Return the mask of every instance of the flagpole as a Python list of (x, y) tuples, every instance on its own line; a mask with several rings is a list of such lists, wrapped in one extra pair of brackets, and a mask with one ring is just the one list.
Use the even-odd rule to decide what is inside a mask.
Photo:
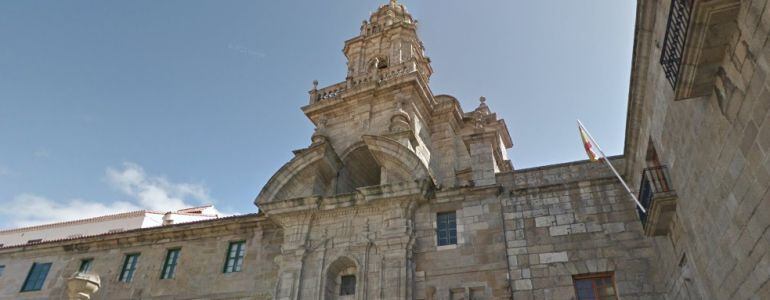
[(618, 179), (643, 213), (647, 212), (630, 188), (623, 179), (611, 163), (607, 157), (604, 153), (600, 146), (594, 139), (579, 119), (577, 121), (579, 125), (582, 129), (587, 135), (593, 144), (596, 145), (597, 149), (601, 155), (607, 165)]

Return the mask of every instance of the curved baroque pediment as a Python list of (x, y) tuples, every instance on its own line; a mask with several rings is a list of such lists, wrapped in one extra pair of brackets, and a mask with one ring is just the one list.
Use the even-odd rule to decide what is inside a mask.
[[(339, 189), (339, 183), (340, 175), (361, 168), (351, 168), (356, 162), (342, 160), (335, 151), (328, 141), (324, 139), (306, 149), (295, 151), (296, 156), (277, 171), (265, 185), (255, 201), (257, 205), (286, 200), (314, 196), (329, 196), (342, 192), (356, 191), (354, 189)], [(362, 137), (363, 141), (360, 147), (369, 152), (375, 161), (379, 168), (380, 175), (378, 185), (392, 184), (402, 182), (428, 179), (435, 184), (434, 178), (424, 161), (419, 158), (412, 149), (388, 137), (367, 135)], [(355, 172), (349, 176), (359, 176)]]

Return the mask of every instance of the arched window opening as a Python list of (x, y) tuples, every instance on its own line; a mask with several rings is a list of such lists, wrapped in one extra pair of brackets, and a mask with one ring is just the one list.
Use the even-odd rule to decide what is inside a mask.
[(355, 149), (343, 159), (343, 166), (338, 173), (335, 194), (341, 194), (354, 192), (356, 188), (376, 185), (380, 185), (381, 167), (366, 146)]
[(357, 275), (356, 277), (357, 268), (355, 262), (351, 259), (347, 257), (341, 257), (329, 266), (327, 272), (326, 285), (324, 295), (326, 300), (335, 299), (346, 300), (351, 299), (355, 299), (357, 284)]
[(386, 69), (388, 66), (388, 61), (386, 57), (379, 56), (374, 58), (369, 62), (369, 71), (372, 71), (376, 69), (380, 70), (382, 69)]

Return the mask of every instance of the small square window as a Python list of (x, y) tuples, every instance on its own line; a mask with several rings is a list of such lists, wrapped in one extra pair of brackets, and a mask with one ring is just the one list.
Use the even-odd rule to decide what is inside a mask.
[(89, 259), (85, 259), (81, 260), (81, 263), (79, 268), (79, 272), (86, 273), (90, 272), (92, 266), (93, 260), (92, 258), (87, 258)]
[(180, 252), (180, 249), (169, 249), (166, 256), (162, 270), (161, 279), (170, 279), (174, 278), (175, 270)]
[(355, 294), (356, 284), (356, 279), (355, 275), (343, 275), (345, 276), (341, 276), (340, 287), (340, 296), (354, 295)]
[(437, 227), (437, 245), (441, 246), (457, 244), (457, 233), (456, 216), (456, 212), (453, 211), (451, 212), (438, 213), (436, 221)]
[(51, 267), (52, 263), (33, 263), (22, 287), (21, 292), (36, 291), (41, 290), (44, 284), (46, 278)]
[(617, 292), (614, 283), (613, 273), (611, 271), (606, 273), (577, 275), (573, 277), (574, 285), (578, 300), (617, 300)]
[(245, 241), (239, 241), (237, 242), (232, 242), (229, 244), (225, 263), (223, 272), (225, 273), (240, 272), (242, 269), (243, 262), (245, 255)]
[(125, 257), (121, 273), (120, 274), (119, 281), (128, 283), (131, 282), (135, 271), (136, 271), (136, 267), (140, 254), (137, 253), (133, 254), (127, 254)]

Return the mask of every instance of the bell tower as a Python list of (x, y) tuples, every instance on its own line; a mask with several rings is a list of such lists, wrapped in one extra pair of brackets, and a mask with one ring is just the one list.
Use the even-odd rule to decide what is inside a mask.
[[(295, 156), (272, 176), (255, 200), (261, 211), (281, 228), (283, 233), (275, 299), (301, 299), (323, 294), (322, 299), (415, 299), (414, 293), (425, 289), (415, 258), (419, 227), (433, 222), (424, 217), (439, 193), (458, 195), (471, 188), (484, 187), (478, 191), (499, 191), (495, 174), (513, 169), (504, 151), (512, 145), (503, 120), (498, 119), (483, 100), (477, 110), (463, 113), (458, 100), (448, 95), (434, 95), (428, 84), (433, 71), (417, 32), (417, 23), (402, 4), (392, 0), (380, 7), (363, 22), (358, 35), (344, 42), (342, 51), (347, 59), (347, 73), (344, 80), (321, 88), (316, 80), (309, 92), (309, 103), (301, 108), (315, 128), (307, 147), (293, 151)], [(421, 208), (423, 219), (417, 220)]]
[(417, 35), (417, 21), (412, 18), (405, 6), (393, 0), (389, 4), (383, 5), (366, 20), (362, 22), (359, 36), (346, 41), (343, 51), (348, 60), (348, 78), (352, 79), (375, 72), (379, 69), (385, 69), (391, 66), (396, 66), (411, 61), (415, 62), (421, 75), (425, 77), (426, 82), (430, 78), (432, 71), (429, 58), (424, 55), (424, 47)]

